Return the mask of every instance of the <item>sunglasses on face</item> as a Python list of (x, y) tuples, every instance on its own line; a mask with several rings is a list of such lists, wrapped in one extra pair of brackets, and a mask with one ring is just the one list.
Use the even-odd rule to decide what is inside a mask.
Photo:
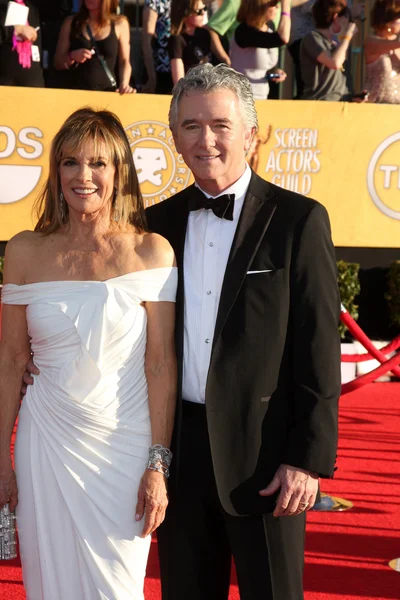
[(202, 8), (195, 10), (194, 10), (192, 14), (194, 14), (198, 16), (202, 16), (203, 15), (207, 12), (208, 8), (207, 6), (203, 6)]

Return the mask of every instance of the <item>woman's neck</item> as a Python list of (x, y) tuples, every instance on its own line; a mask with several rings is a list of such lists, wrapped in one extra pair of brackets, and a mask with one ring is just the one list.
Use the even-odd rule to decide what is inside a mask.
[(194, 26), (185, 24), (183, 28), (183, 33), (187, 34), (188, 35), (193, 36), (195, 32), (196, 27)]
[(88, 21), (93, 24), (98, 24), (100, 20), (100, 10), (97, 10), (93, 11), (89, 11), (89, 16)]

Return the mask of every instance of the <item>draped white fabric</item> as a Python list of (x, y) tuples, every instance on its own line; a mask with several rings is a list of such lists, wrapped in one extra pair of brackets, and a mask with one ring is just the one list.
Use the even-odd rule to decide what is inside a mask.
[(146, 313), (142, 301), (176, 301), (177, 268), (160, 268), (127, 274), (104, 281), (59, 281), (3, 286), (2, 302), (6, 304), (27, 305), (28, 328), (35, 360), (40, 372), (29, 389), (20, 409), (15, 452), (15, 460), (19, 494), (17, 514), (24, 582), (28, 600), (142, 600), (144, 578), (150, 540), (139, 538), (143, 523), (134, 521), (138, 487), (146, 465), (151, 436), (144, 358), (146, 343)]

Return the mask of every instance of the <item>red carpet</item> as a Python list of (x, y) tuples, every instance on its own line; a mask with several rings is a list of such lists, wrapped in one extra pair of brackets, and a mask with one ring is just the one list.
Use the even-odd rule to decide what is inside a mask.
[[(400, 574), (386, 566), (389, 560), (400, 556), (400, 383), (371, 384), (342, 398), (340, 405), (340, 434), (337, 475), (333, 481), (323, 481), (322, 488), (324, 492), (351, 500), (355, 508), (343, 513), (309, 513), (305, 577), (306, 600), (400, 600)], [(0, 600), (25, 600), (21, 579), (21, 573), (18, 560), (8, 564), (0, 561)], [(155, 541), (152, 546), (145, 589), (146, 600), (160, 600), (160, 588), (156, 547)], [(237, 585), (233, 575), (230, 600), (239, 600)]]

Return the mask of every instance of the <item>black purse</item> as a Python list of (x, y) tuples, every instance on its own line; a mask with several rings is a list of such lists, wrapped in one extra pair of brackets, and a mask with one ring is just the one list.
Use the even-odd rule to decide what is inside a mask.
[(95, 53), (109, 80), (112, 88), (115, 89), (117, 88), (117, 83), (111, 71), (108, 66), (106, 61), (104, 57), (101, 53), (99, 49), (96, 41), (94, 37), (89, 24), (87, 24), (87, 31), (91, 42), (95, 51)]

